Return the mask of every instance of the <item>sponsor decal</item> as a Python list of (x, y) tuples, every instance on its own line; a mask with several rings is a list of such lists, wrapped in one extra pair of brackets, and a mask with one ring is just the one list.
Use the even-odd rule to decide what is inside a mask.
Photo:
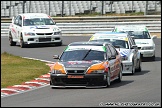
[(120, 51), (121, 56), (124, 57), (129, 53), (129, 50), (123, 50), (125, 51)]
[(30, 29), (34, 28), (36, 27), (30, 27)]
[(12, 30), (16, 35), (16, 32), (14, 28), (12, 28)]
[(67, 79), (68, 78), (84, 78), (84, 76), (80, 75), (68, 75)]
[(140, 42), (136, 42), (136, 44), (148, 44), (150, 43)]
[(91, 64), (93, 62), (91, 61), (69, 61), (68, 64), (79, 64), (86, 63)]

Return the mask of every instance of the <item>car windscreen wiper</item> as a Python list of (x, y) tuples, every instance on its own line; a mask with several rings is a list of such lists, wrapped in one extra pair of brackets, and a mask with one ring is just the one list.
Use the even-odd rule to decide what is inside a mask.
[(83, 58), (82, 60), (84, 60), (87, 56), (91, 50), (92, 49), (90, 49)]

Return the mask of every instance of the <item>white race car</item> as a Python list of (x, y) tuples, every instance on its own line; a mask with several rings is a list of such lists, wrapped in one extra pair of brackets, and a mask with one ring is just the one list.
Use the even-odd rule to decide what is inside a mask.
[(141, 65), (141, 56), (139, 50), (138, 52), (138, 48), (133, 39), (133, 38), (126, 33), (109, 32), (99, 32), (101, 33), (96, 33), (88, 40), (91, 41), (97, 41), (102, 42), (102, 41), (111, 43), (120, 53), (122, 57), (123, 68), (123, 72), (121, 73), (126, 74), (128, 74), (129, 73), (133, 75), (136, 72), (134, 71), (138, 71), (140, 72), (142, 68)]
[(56, 26), (56, 24), (50, 16), (46, 14), (42, 13), (23, 13), (25, 14), (20, 14), (17, 16), (12, 18), (12, 22), (9, 27), (9, 33), (8, 37), (9, 37), (10, 46), (15, 46), (17, 42), (20, 43), (20, 47), (22, 48), (29, 44), (53, 44), (61, 46), (62, 44), (62, 37), (61, 29), (58, 29), (60, 28)]
[(151, 60), (155, 60), (155, 44), (153, 40), (153, 39), (158, 38), (155, 35), (151, 36), (149, 31), (146, 26), (142, 25), (127, 25), (123, 26), (116, 26), (113, 31), (116, 32), (125, 32), (129, 34), (131, 37), (132, 35), (134, 39), (136, 44), (137, 45), (139, 50), (141, 53), (142, 58), (147, 57), (149, 57), (153, 59)]

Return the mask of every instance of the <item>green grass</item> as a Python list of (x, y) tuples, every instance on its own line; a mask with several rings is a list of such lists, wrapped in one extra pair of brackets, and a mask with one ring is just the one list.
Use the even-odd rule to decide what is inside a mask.
[(42, 61), (36, 60), (27, 59), (17, 56), (15, 56), (6, 52), (2, 52), (4, 53), (1, 53), (1, 88), (6, 88), (7, 86), (11, 86), (23, 83), (24, 82), (32, 80), (35, 78), (37, 78), (42, 75), (48, 73), (50, 69), (49, 66), (47, 66), (45, 62), (40, 62)]

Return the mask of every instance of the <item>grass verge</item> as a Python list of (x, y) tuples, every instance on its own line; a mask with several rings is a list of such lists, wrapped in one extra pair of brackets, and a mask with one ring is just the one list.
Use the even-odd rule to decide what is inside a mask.
[(44, 74), (46, 74), (48, 73), (50, 69), (49, 66), (45, 65), (45, 62), (40, 62), (42, 61), (36, 60), (27, 59), (17, 56), (15, 56), (6, 52), (2, 52), (4, 53), (1, 53), (1, 88), (6, 88), (7, 86), (11, 86), (15, 85), (20, 84), (23, 82), (29, 81), (35, 79), (33, 78), (38, 78), (40, 76)]
[(161, 33), (152, 33), (154, 32), (150, 33), (152, 37), (152, 35), (156, 35), (159, 39), (161, 37)]

